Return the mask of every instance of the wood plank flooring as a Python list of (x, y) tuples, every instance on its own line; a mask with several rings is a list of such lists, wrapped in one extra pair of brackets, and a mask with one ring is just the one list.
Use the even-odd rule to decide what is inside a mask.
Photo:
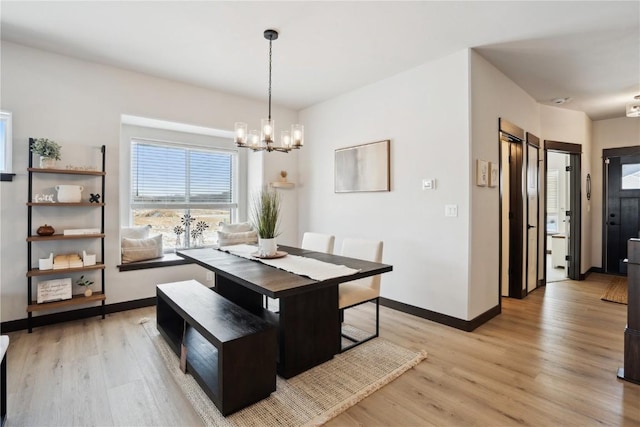
[[(542, 426), (577, 425), (640, 426), (640, 386), (616, 379), (616, 371), (623, 363), (623, 333), (626, 322), (626, 306), (599, 300), (610, 279), (607, 275), (592, 274), (587, 281), (552, 283), (521, 300), (503, 299), (501, 314), (471, 334), (381, 307), (381, 337), (407, 347), (429, 351), (428, 359), (393, 382), (329, 422), (327, 426), (470, 426), (502, 426), (519, 425)], [(145, 308), (110, 315), (103, 321), (99, 317), (34, 329), (32, 335), (22, 331), (10, 334), (11, 342), (8, 355), (8, 426), (200, 426), (201, 422), (164, 367), (153, 345), (138, 322), (143, 317), (155, 318), (155, 308)], [(346, 320), (363, 327), (372, 323), (373, 306), (350, 311)]]

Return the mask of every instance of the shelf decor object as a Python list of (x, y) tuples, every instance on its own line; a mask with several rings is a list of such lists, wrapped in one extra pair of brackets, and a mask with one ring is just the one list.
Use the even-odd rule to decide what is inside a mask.
[(256, 129), (248, 131), (248, 127), (247, 123), (241, 122), (236, 122), (234, 127), (235, 131), (234, 141), (238, 147), (248, 148), (254, 151), (265, 151), (269, 152), (273, 151), (288, 152), (294, 149), (298, 149), (302, 147), (304, 143), (304, 127), (299, 124), (293, 124), (290, 131), (284, 129), (281, 133), (281, 140), (279, 146), (275, 145), (275, 135), (276, 131), (275, 122), (271, 116), (271, 104), (272, 60), (272, 42), (277, 39), (279, 35), (277, 31), (272, 29), (268, 29), (264, 31), (264, 38), (269, 40), (269, 75), (268, 98), (268, 118), (261, 120), (261, 130), (260, 135)]
[[(33, 312), (46, 311), (56, 309), (71, 309), (78, 306), (99, 302), (101, 318), (105, 319), (105, 265), (96, 258), (104, 258), (105, 202), (93, 203), (81, 200), (81, 191), (88, 185), (99, 188), (104, 202), (105, 183), (106, 148), (103, 144), (100, 148), (102, 170), (92, 168), (74, 169), (63, 169), (36, 167), (33, 164), (34, 156), (30, 154), (28, 167), (27, 238), (27, 320), (28, 332), (31, 333), (33, 328)], [(84, 210), (99, 208), (99, 226), (88, 228), (62, 230), (62, 234), (56, 234), (52, 227), (34, 225), (34, 208), (39, 214), (60, 207), (71, 210), (64, 214), (70, 219), (82, 219), (86, 217)], [(82, 247), (71, 253), (53, 255), (54, 249), (47, 258), (38, 258), (34, 252), (33, 245), (48, 241), (50, 246), (60, 241), (68, 241), (65, 246), (77, 241), (99, 239), (99, 253), (89, 255)], [(34, 276), (38, 278), (55, 275), (73, 275), (78, 272), (99, 271), (100, 291), (77, 294), (73, 294), (72, 277), (33, 281)], [(54, 186), (58, 192), (58, 202), (44, 199), (34, 192), (34, 180), (36, 184)], [(66, 180), (82, 180), (82, 185), (58, 184), (50, 181), (60, 176)], [(37, 147), (37, 141), (30, 137), (29, 145), (33, 153), (42, 155), (32, 147)], [(99, 185), (91, 181), (99, 178)], [(34, 287), (37, 293), (34, 300)], [(87, 243), (81, 243), (86, 248)], [(84, 255), (81, 259), (80, 252)]]
[(61, 146), (54, 141), (46, 138), (40, 138), (36, 139), (30, 139), (30, 150), (34, 153), (40, 155), (40, 168), (55, 168), (57, 160), (60, 160)]

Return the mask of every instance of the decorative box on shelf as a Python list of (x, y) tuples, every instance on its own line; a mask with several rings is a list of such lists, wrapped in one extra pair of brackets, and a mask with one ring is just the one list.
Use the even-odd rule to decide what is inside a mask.
[(81, 235), (98, 234), (101, 232), (100, 228), (87, 228), (83, 229), (67, 229), (63, 230), (63, 235)]
[(72, 282), (71, 278), (64, 278), (62, 279), (57, 279), (42, 281), (37, 284), (37, 304), (48, 302), (72, 299)]

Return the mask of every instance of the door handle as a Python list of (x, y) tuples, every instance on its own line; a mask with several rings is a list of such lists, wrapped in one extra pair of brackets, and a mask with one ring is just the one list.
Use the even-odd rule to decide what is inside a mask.
[(612, 221), (613, 222), (609, 222), (609, 225), (616, 225), (616, 223)]
[(535, 226), (533, 225), (527, 225), (527, 229), (535, 228)]

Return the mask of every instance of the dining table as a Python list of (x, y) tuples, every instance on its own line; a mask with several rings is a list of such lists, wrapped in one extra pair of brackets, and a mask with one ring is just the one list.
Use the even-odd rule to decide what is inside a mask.
[[(284, 378), (289, 378), (327, 361), (341, 351), (341, 322), (338, 304), (339, 284), (345, 282), (392, 271), (391, 265), (307, 250), (290, 246), (278, 245), (278, 253), (293, 257), (288, 260), (312, 263), (318, 270), (315, 279), (303, 274), (290, 272), (264, 263), (259, 257), (237, 255), (222, 248), (202, 248), (177, 250), (178, 255), (199, 265), (214, 273), (214, 285), (211, 289), (248, 311), (276, 325), (277, 329), (277, 374)], [(268, 310), (265, 306), (265, 297), (278, 300), (277, 311)], [(328, 277), (333, 270), (337, 272), (333, 277)], [(326, 266), (326, 274), (321, 270)]]

